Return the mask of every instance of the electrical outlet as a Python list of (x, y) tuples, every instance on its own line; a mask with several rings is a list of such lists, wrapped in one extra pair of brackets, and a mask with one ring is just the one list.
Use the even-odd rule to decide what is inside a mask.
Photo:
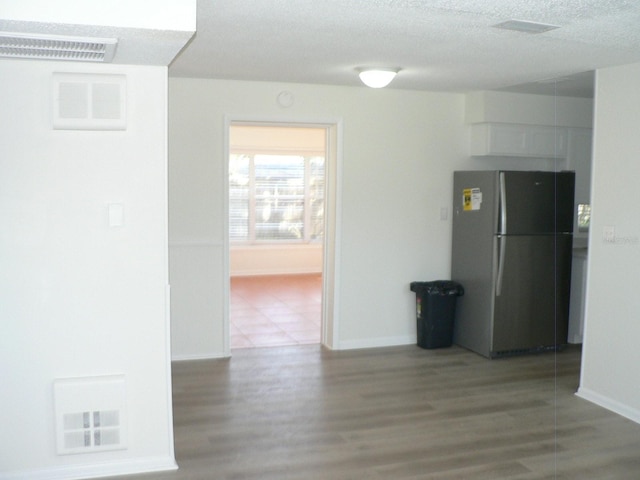
[(124, 211), (123, 204), (117, 203), (113, 203), (108, 205), (108, 219), (110, 227), (122, 227), (124, 224)]

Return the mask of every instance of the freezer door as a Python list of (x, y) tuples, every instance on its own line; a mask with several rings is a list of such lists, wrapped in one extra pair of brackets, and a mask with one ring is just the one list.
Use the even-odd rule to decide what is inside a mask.
[(573, 209), (575, 176), (574, 172), (531, 172), (505, 171), (500, 173), (500, 207), (498, 227), (498, 233), (514, 235), (546, 234), (558, 232), (573, 232)]
[(549, 235), (547, 236), (496, 236), (495, 240), (500, 264), (495, 295), (491, 356), (566, 344), (567, 338), (570, 288), (572, 235)]

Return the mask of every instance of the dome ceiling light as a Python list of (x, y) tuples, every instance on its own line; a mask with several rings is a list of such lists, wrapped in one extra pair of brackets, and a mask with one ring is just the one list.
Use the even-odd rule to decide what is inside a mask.
[(390, 68), (366, 67), (357, 69), (361, 81), (367, 86), (373, 88), (384, 88), (392, 81), (400, 69), (398, 68)]

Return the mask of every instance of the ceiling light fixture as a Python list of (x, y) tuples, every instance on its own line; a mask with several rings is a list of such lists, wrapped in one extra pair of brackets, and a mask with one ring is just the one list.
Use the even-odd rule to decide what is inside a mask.
[(396, 68), (367, 68), (358, 68), (360, 80), (367, 86), (373, 88), (384, 88), (392, 81), (400, 69)]

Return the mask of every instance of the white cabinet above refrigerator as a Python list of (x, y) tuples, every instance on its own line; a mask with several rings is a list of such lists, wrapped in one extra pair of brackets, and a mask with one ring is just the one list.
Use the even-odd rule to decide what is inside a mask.
[(567, 128), (563, 127), (516, 124), (486, 123), (479, 123), (471, 125), (470, 152), (471, 156), (500, 156), (546, 158), (564, 158), (567, 154)]

